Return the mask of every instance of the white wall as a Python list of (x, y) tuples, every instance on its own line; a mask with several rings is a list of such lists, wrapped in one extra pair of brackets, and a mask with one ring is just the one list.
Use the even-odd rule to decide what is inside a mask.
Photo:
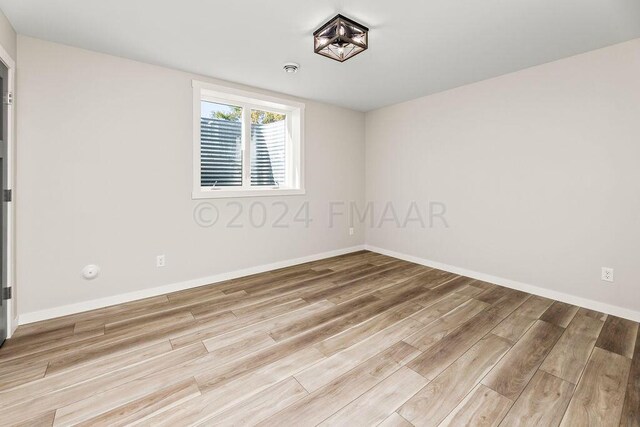
[[(17, 281), (20, 288), (19, 314), (34, 319), (34, 312), (266, 264), (363, 244), (363, 230), (349, 237), (345, 218), (338, 228), (328, 229), (328, 201), (364, 199), (364, 113), (306, 101), (306, 196), (243, 199), (245, 228), (230, 229), (223, 226), (237, 210), (226, 206), (230, 199), (212, 200), (221, 212), (221, 223), (211, 228), (200, 228), (193, 219), (193, 210), (199, 202), (192, 200), (192, 78), (221, 83), (190, 74), (30, 38), (19, 36), (18, 89), (21, 98), (18, 107), (19, 144), (17, 209), (18, 215)], [(248, 205), (256, 201), (267, 203), (269, 225), (282, 210), (269, 205), (276, 201), (284, 201), (290, 206), (289, 221), (302, 203), (308, 201), (313, 221), (307, 230), (301, 223), (292, 223), (289, 229), (251, 228), (247, 218)], [(103, 271), (95, 281), (82, 280), (81, 269), (88, 263), (98, 263)], [(155, 268), (155, 256), (166, 254), (166, 268)]]
[[(413, 200), (443, 202), (447, 207), (447, 229), (437, 220), (434, 228), (413, 226), (399, 230), (389, 224), (367, 230), (366, 244), (429, 260), (631, 310), (640, 312), (640, 55), (640, 39), (374, 111), (366, 114), (366, 199), (380, 203), (391, 201), (401, 208)], [(600, 281), (601, 266), (615, 267), (615, 284)]]
[[(377, 220), (385, 203), (392, 201), (402, 222), (412, 200), (422, 208), (430, 201), (446, 204), (448, 229), (437, 219), (433, 228), (421, 228), (415, 221), (405, 230), (388, 223), (367, 230), (367, 245), (497, 278), (537, 286), (550, 295), (563, 295), (640, 313), (640, 195), (640, 39), (367, 113), (361, 113), (308, 101), (306, 111), (306, 196), (244, 199), (243, 229), (229, 229), (223, 225), (236, 210), (225, 207), (230, 200), (212, 200), (222, 213), (221, 223), (209, 229), (198, 227), (193, 220), (193, 210), (199, 202), (191, 200), (191, 79), (216, 80), (20, 36), (18, 40), (18, 119), (19, 145), (17, 195), (18, 222), (17, 275), (20, 314), (31, 320), (56, 307), (104, 298), (363, 244), (363, 227), (356, 227), (356, 236), (348, 236), (345, 216), (337, 217), (338, 227), (328, 228), (330, 201), (375, 201)], [(248, 205), (254, 202), (286, 201), (290, 207), (289, 220), (301, 204), (308, 200), (313, 221), (308, 229), (296, 222), (289, 229), (251, 228), (247, 218)], [(102, 266), (101, 276), (91, 283), (80, 278), (80, 269), (90, 262)], [(599, 279), (601, 266), (615, 267), (615, 284), (606, 284)], [(166, 254), (167, 267), (155, 268), (155, 255)], [(270, 222), (281, 211), (269, 208)]]
[(17, 57), (17, 36), (15, 31), (13, 27), (2, 11), (0, 9), (0, 44), (14, 60), (14, 62)]

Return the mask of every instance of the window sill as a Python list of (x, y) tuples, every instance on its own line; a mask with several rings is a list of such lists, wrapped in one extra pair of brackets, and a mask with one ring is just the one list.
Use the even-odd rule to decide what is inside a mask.
[(226, 190), (228, 189), (194, 191), (192, 194), (192, 199), (209, 199), (228, 198), (251, 197), (288, 196), (299, 195), (305, 195), (305, 189), (280, 189), (266, 188), (264, 189)]

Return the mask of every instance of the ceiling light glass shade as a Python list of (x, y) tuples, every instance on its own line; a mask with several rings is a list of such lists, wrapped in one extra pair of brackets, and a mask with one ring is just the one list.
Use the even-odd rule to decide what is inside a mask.
[(319, 54), (338, 61), (342, 62), (362, 52), (368, 48), (368, 28), (350, 19), (338, 14), (333, 18), (314, 32), (314, 51)]

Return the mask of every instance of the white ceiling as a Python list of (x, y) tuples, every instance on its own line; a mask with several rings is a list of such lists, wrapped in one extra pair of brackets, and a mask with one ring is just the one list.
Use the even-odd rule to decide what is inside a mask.
[[(346, 0), (342, 1), (274, 0), (0, 0), (0, 6), (19, 33), (31, 36), (259, 87), (365, 111), (514, 71), (631, 39), (640, 37), (640, 0)], [(312, 53), (312, 31), (338, 12), (365, 24), (371, 29), (369, 50), (342, 64)], [(301, 69), (297, 75), (286, 75), (281, 66), (288, 61), (300, 62)]]

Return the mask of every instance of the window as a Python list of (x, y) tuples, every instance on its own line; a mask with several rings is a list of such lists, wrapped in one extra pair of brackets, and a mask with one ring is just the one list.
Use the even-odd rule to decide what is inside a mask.
[(194, 181), (193, 198), (241, 197), (246, 196), (304, 194), (302, 166), (304, 104), (194, 81)]

